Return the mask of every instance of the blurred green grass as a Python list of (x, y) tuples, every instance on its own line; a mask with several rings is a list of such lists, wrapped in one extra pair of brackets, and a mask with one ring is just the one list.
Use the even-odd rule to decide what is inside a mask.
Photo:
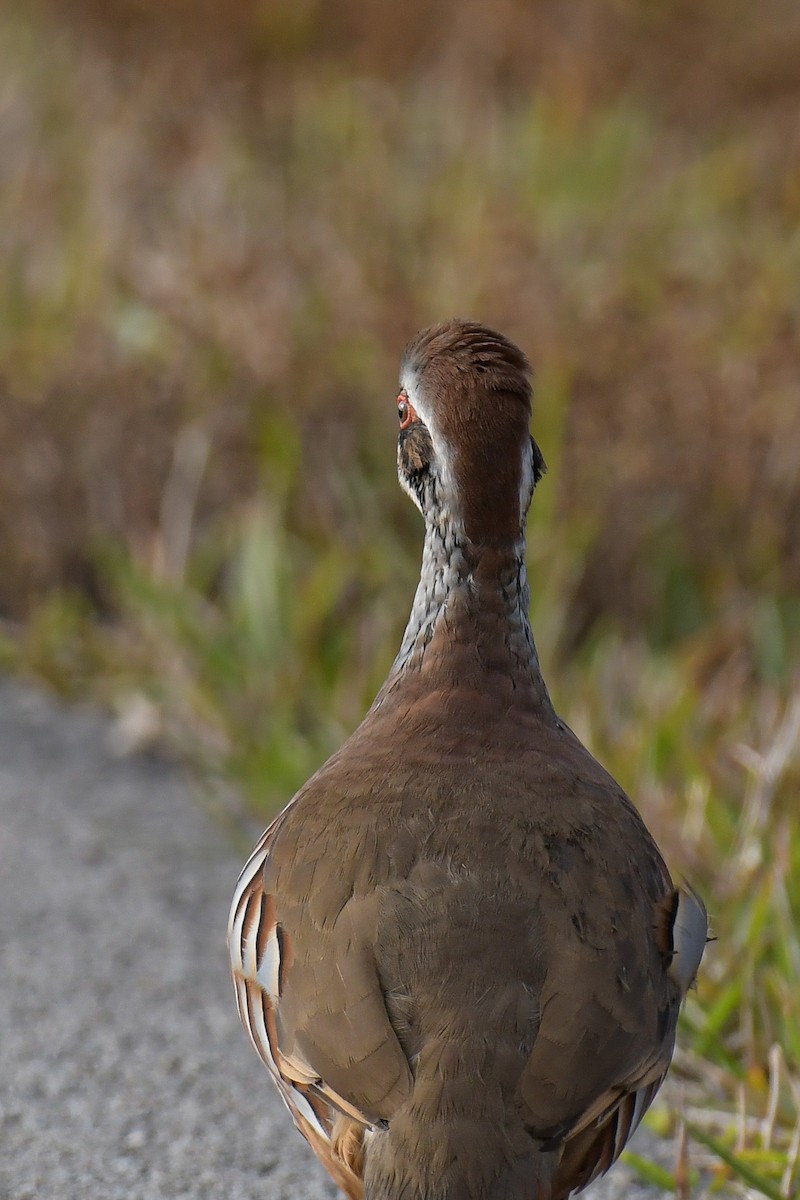
[[(92, 3), (48, 4), (7, 3), (0, 14), (0, 166), (0, 661), (72, 696), (95, 695), (116, 710), (119, 746), (169, 745), (223, 791), (231, 787), (264, 815), (277, 809), (361, 719), (398, 645), (418, 570), (421, 526), (394, 482), (394, 398), (398, 352), (416, 327), (459, 312), (493, 322), (523, 344), (538, 366), (534, 428), (551, 468), (533, 504), (529, 559), (535, 632), (558, 708), (635, 798), (670, 859), (707, 897), (717, 937), (686, 1009), (674, 1089), (653, 1116), (654, 1128), (691, 1127), (695, 1195), (796, 1194), (800, 1131), (800, 701), (800, 424), (798, 417), (800, 198), (795, 110), (800, 90), (800, 22), (790, 4), (576, 3), (566, 24), (555, 4), (413, 4), (400, 22), (392, 5)], [(680, 1195), (690, 1168), (679, 1161), (672, 1177)]]

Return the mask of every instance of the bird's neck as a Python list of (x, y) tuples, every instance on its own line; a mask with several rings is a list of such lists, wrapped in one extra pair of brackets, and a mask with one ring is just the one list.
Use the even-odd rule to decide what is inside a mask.
[(409, 685), (416, 690), (457, 689), (485, 693), (495, 692), (509, 708), (520, 705), (553, 711), (541, 672), (528, 614), (530, 597), (525, 561), (524, 534), (516, 542), (476, 547), (450, 523), (427, 522), (421, 574), (402, 644), (383, 691), (390, 693)]

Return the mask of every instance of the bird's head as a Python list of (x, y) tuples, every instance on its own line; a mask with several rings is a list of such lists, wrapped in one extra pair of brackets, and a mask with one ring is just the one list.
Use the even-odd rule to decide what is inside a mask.
[(457, 319), (423, 330), (408, 344), (403, 356), (397, 405), (400, 428), (398, 444), (398, 470), (400, 482), (430, 523), (448, 527), (477, 546), (515, 543), (522, 535), (533, 490), (545, 468), (543, 457), (529, 431), (531, 411), (530, 365), (524, 354), (508, 339), (476, 322)]

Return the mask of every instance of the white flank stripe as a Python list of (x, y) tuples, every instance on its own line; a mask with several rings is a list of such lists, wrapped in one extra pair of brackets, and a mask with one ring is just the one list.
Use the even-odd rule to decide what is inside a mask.
[(258, 970), (257, 951), (257, 939), (259, 924), (256, 914), (260, 906), (256, 895), (251, 895), (248, 899), (245, 909), (244, 923), (247, 928), (244, 944), (242, 948), (242, 963), (245, 976), (249, 979), (256, 979)]
[(627, 1142), (631, 1129), (632, 1123), (629, 1116), (629, 1098), (625, 1097), (617, 1111), (616, 1116), (616, 1125), (614, 1141), (614, 1152), (612, 1162), (616, 1160)]
[(246, 906), (242, 906), (231, 910), (231, 917), (228, 939), (232, 970), (236, 973), (242, 969), (241, 938)]
[(231, 922), (240, 902), (255, 878), (262, 868), (267, 856), (267, 849), (263, 844), (269, 830), (268, 829), (245, 864), (239, 876), (231, 905), (230, 916)]
[(245, 983), (240, 976), (235, 976), (234, 979), (238, 1012), (243, 1026), (249, 1033), (249, 1019), (247, 1015), (247, 992)]
[(330, 1138), (322, 1125), (313, 1108), (303, 1093), (293, 1088), (291, 1104), (298, 1110), (321, 1136), (328, 1142)]
[(277, 1068), (272, 1057), (268, 1034), (265, 1024), (260, 995), (248, 990), (248, 1027), (254, 1044), (261, 1058), (273, 1070), (277, 1072)]
[(634, 1108), (630, 1131), (631, 1135), (635, 1132), (648, 1106), (649, 1101), (652, 1095), (650, 1086), (639, 1089), (636, 1093)]
[(257, 975), (258, 982), (268, 994), (274, 1005), (278, 1004), (279, 990), (280, 948), (275, 928), (268, 938), (262, 961), (258, 966)]

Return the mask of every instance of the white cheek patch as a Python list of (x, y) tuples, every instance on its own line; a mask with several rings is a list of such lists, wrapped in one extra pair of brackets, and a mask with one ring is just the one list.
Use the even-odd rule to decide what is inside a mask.
[(437, 477), (439, 498), (445, 517), (460, 526), (458, 514), (458, 491), (454, 477), (452, 457), (450, 450), (439, 432), (423, 391), (420, 386), (417, 373), (407, 367), (402, 373), (400, 381), (411, 405), (431, 436), (435, 456), (431, 471)]
[(407, 368), (402, 372), (400, 381), (401, 387), (417, 414), (429, 430), (431, 429), (431, 416), (419, 386), (417, 372)]

